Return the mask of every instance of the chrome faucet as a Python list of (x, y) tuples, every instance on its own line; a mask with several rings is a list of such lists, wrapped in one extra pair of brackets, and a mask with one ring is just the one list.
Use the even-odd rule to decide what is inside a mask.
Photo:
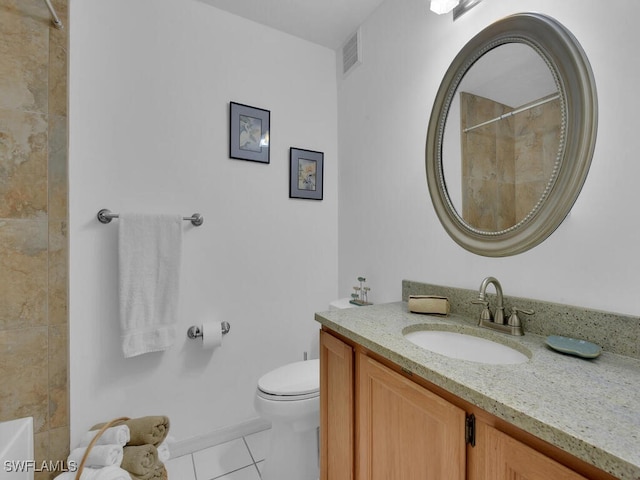
[[(481, 314), (479, 324), (481, 327), (483, 321), (487, 321), (502, 325), (504, 324), (504, 315), (503, 294), (500, 282), (494, 277), (486, 277), (482, 282), (479, 291), (478, 299), (472, 301), (472, 303), (481, 304), (485, 306)], [(488, 301), (486, 298), (486, 290), (489, 284), (493, 284), (495, 288), (497, 296), (497, 303), (495, 317), (491, 312)]]
[[(502, 288), (500, 282), (494, 277), (489, 276), (482, 281), (479, 291), (478, 298), (471, 302), (475, 304), (480, 304), (484, 307), (480, 315), (478, 325), (484, 327), (519, 336), (524, 335), (521, 322), (517, 314), (518, 312), (526, 314), (533, 314), (534, 312), (530, 310), (524, 310), (514, 307), (512, 309), (512, 313), (505, 325), (505, 320)], [(489, 284), (493, 284), (495, 288), (497, 297), (497, 303), (494, 316), (489, 306), (489, 302), (486, 297), (486, 290)]]

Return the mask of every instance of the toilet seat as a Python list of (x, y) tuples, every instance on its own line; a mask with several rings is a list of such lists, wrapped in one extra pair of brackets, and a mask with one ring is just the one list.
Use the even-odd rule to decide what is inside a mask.
[(301, 361), (282, 366), (264, 375), (259, 379), (257, 394), (264, 399), (278, 401), (296, 401), (319, 397), (319, 359)]
[(266, 393), (258, 389), (257, 392), (257, 396), (267, 400), (278, 401), (297, 401), (309, 399), (314, 398), (319, 396), (319, 391), (306, 394), (298, 395), (278, 395)]

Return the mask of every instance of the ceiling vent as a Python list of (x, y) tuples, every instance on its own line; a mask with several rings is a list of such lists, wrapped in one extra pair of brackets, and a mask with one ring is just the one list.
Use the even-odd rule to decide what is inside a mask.
[(345, 76), (362, 63), (361, 31), (359, 28), (347, 41), (342, 48), (343, 72), (343, 76)]

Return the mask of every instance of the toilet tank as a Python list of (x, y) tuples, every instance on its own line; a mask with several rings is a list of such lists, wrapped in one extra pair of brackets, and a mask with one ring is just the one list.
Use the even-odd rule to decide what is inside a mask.
[(336, 300), (335, 300), (329, 303), (329, 310), (336, 310), (356, 307), (356, 305), (351, 304), (349, 298), (344, 298)]

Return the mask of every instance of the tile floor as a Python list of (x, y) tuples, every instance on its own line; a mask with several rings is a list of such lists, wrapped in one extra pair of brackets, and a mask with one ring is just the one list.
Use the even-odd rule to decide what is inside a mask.
[(260, 469), (265, 456), (270, 429), (259, 432), (196, 452), (168, 460), (166, 464), (169, 480), (260, 480)]

